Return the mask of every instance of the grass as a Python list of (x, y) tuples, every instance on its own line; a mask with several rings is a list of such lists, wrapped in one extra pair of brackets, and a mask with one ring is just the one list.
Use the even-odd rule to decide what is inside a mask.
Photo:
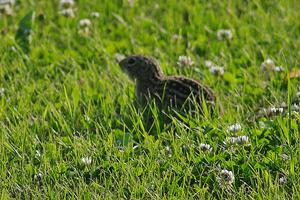
[[(5, 89), (0, 96), (0, 189), (1, 199), (61, 199), (65, 198), (92, 199), (185, 199), (189, 198), (208, 199), (300, 199), (300, 167), (299, 125), (300, 116), (298, 112), (256, 119), (256, 110), (295, 101), (298, 84), (298, 79), (285, 80), (288, 71), (299, 66), (300, 42), (299, 2), (295, 0), (265, 1), (211, 1), (177, 0), (137, 1), (131, 6), (127, 1), (115, 0), (91, 1), (81, 0), (75, 2), (76, 11), (73, 19), (59, 15), (59, 1), (43, 1), (25, 0), (16, 2), (13, 16), (1, 16), (0, 25), (1, 32), (0, 39), (0, 87)], [(142, 109), (136, 106), (133, 83), (120, 69), (115, 59), (115, 53), (126, 54), (141, 53), (158, 58), (165, 74), (180, 74), (195, 78), (210, 86), (215, 92), (223, 104), (225, 114), (217, 116), (187, 116), (185, 125), (175, 119), (168, 125), (164, 125), (157, 117), (154, 129), (149, 131), (142, 117)], [(15, 37), (20, 21), (32, 9), (36, 15), (32, 29), (32, 40), (27, 55)], [(79, 19), (89, 18), (92, 11), (100, 12), (99, 19), (93, 19), (89, 35), (83, 36), (78, 33)], [(266, 58), (271, 58), (277, 64), (285, 67), (285, 71), (278, 73), (261, 71), (260, 65)], [(223, 168), (233, 172), (236, 181), (229, 187), (225, 188), (219, 185), (220, 172)], [(206, 59), (225, 67), (225, 76), (213, 76), (203, 64)], [(248, 145), (225, 145), (224, 141), (228, 136), (249, 136)], [(190, 68), (179, 68), (176, 63), (180, 55), (189, 55), (196, 64)], [(233, 32), (232, 40), (217, 40), (217, 30), (226, 28)], [(226, 131), (228, 126), (240, 122), (242, 129), (235, 133)], [(212, 152), (203, 152), (200, 148), (201, 142), (212, 145)], [(278, 182), (280, 177), (287, 177), (283, 185)], [(91, 158), (91, 163), (82, 162), (82, 158)], [(158, 112), (154, 107), (152, 111), (153, 116)]]

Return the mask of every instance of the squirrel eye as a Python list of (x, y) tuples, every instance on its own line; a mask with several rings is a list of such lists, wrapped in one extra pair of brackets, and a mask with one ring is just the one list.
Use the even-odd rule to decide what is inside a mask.
[(128, 61), (128, 65), (129, 64), (131, 65), (135, 63), (135, 59), (134, 58), (130, 58)]

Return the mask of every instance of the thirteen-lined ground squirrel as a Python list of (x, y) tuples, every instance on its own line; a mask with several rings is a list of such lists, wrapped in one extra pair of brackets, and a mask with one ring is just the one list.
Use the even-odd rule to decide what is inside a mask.
[(162, 106), (167, 106), (179, 108), (183, 108), (187, 105), (196, 105), (190, 102), (195, 101), (201, 109), (201, 103), (203, 98), (207, 104), (211, 104), (215, 105), (216, 99), (211, 89), (192, 79), (186, 77), (180, 76), (164, 76), (159, 64), (157, 61), (150, 57), (139, 55), (132, 55), (120, 61), (119, 65), (121, 66), (122, 70), (126, 72), (132, 79), (136, 81), (136, 96), (139, 102), (143, 104), (146, 102), (147, 98), (154, 99), (157, 105)]

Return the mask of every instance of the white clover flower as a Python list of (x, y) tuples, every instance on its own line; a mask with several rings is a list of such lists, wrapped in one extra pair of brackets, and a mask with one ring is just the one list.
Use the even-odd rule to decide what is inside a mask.
[(72, 0), (61, 0), (60, 3), (60, 8), (63, 9), (69, 9), (73, 7), (74, 5), (74, 1)]
[(247, 136), (240, 136), (238, 137), (237, 138), (237, 143), (243, 144), (244, 143), (248, 143), (249, 139), (249, 137)]
[(217, 31), (217, 36), (219, 40), (222, 40), (226, 39), (231, 40), (233, 37), (231, 30), (227, 29), (221, 29)]
[(297, 97), (300, 98), (300, 92), (299, 90), (296, 94)]
[(283, 113), (284, 109), (285, 108), (279, 107), (281, 108), (271, 107), (267, 110), (268, 115), (269, 114), (278, 114)]
[(172, 149), (168, 146), (167, 145), (164, 149), (160, 150), (160, 154), (161, 156), (171, 158), (173, 153)]
[(15, 0), (0, 0), (0, 16), (1, 14), (5, 15), (10, 16), (13, 14), (13, 10), (12, 7), (15, 3)]
[(92, 162), (92, 158), (90, 157), (82, 157), (81, 159), (81, 163), (85, 165), (90, 165)]
[(225, 169), (226, 170), (222, 170), (220, 174), (224, 179), (226, 181), (231, 184), (231, 182), (232, 184), (234, 180), (234, 176), (232, 171), (229, 171)]
[(279, 178), (279, 184), (281, 184), (281, 185), (286, 183), (287, 181), (287, 180), (286, 176), (283, 176)]
[(275, 65), (274, 61), (269, 58), (265, 60), (261, 65), (261, 69), (264, 70), (271, 70), (277, 72), (281, 72), (285, 70), (286, 69), (282, 66), (275, 66)]
[(41, 157), (41, 152), (38, 150), (36, 150), (35, 158), (36, 157), (37, 158)]
[(209, 60), (205, 60), (204, 64), (208, 69), (209, 67), (209, 71), (213, 74), (215, 75), (219, 75), (223, 76), (224, 74), (224, 68), (215, 64), (211, 61)]
[(205, 66), (209, 68), (213, 67), (214, 66), (216, 65), (211, 61), (209, 60), (205, 60), (204, 63)]
[(59, 14), (60, 14), (66, 17), (72, 17), (76, 16), (74, 14), (74, 8), (73, 10), (74, 4), (75, 4), (73, 0), (60, 0), (60, 10)]
[(43, 174), (40, 172), (38, 172), (38, 173), (34, 175), (33, 179), (37, 182), (40, 182), (42, 180)]
[(199, 146), (202, 151), (212, 151), (212, 147), (208, 144), (201, 143)]
[(99, 18), (100, 16), (99, 12), (93, 12), (89, 15), (93, 18)]
[(67, 8), (69, 9), (64, 9), (59, 12), (60, 14), (66, 17), (74, 17), (75, 16), (74, 11), (72, 8)]
[(280, 114), (282, 114), (283, 113), (286, 108), (287, 110), (287, 106), (284, 102), (283, 104), (282, 102), (281, 107), (278, 108), (274, 107), (267, 108), (267, 109), (265, 108), (260, 111), (260, 114), (264, 115), (268, 117), (274, 116)]
[(281, 72), (285, 70), (283, 66), (275, 66), (274, 69), (275, 72)]
[(263, 70), (268, 69), (274, 69), (275, 68), (275, 64), (274, 61), (268, 58), (268, 59), (264, 61), (261, 65), (261, 67)]
[(91, 21), (88, 19), (82, 19), (79, 21), (79, 25), (78, 23), (79, 27), (81, 27), (82, 28), (91, 26)]
[(167, 155), (169, 156), (167, 157), (171, 157), (173, 152), (171, 148), (168, 146), (166, 146), (165, 150)]
[(9, 4), (0, 4), (0, 17), (2, 15), (11, 16), (13, 14), (13, 10), (11, 5)]
[(237, 123), (235, 124), (231, 124), (233, 125), (228, 126), (227, 131), (234, 132), (236, 132), (240, 130), (241, 128), (241, 124)]
[(124, 59), (125, 59), (125, 55), (118, 53), (116, 53), (115, 56), (116, 61), (119, 62)]
[(80, 35), (85, 37), (89, 35), (90, 31), (91, 21), (88, 19), (83, 19), (81, 20), (80, 20), (78, 24), (79, 30), (78, 32)]
[(227, 187), (234, 183), (235, 178), (233, 172), (225, 169), (221, 171), (219, 176), (218, 179), (219, 185), (222, 187)]
[(0, 96), (4, 95), (5, 91), (5, 88), (0, 88)]
[(232, 144), (245, 144), (249, 142), (249, 137), (247, 136), (239, 136), (235, 137), (228, 137), (226, 138), (224, 143), (229, 145)]
[(194, 63), (192, 60), (192, 58), (188, 56), (183, 55), (179, 56), (179, 58), (177, 64), (181, 67), (189, 67), (193, 65)]
[(222, 75), (220, 76), (224, 75), (224, 68), (219, 66), (213, 66), (209, 68), (209, 70), (212, 74), (217, 75)]
[(278, 112), (283, 113), (284, 109), (280, 107), (279, 109), (278, 107)]

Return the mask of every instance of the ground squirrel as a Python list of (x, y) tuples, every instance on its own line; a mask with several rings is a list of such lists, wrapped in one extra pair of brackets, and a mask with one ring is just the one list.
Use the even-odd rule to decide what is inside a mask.
[[(135, 80), (136, 84), (136, 98), (141, 104), (145, 104), (148, 98), (154, 99), (156, 103), (160, 107), (169, 106), (171, 107), (182, 108), (186, 105), (191, 103), (192, 101), (196, 101), (200, 109), (202, 100), (203, 98), (206, 102), (206, 103), (211, 105), (215, 105), (216, 99), (214, 94), (210, 88), (202, 84), (195, 80), (182, 76), (165, 76), (159, 64), (156, 60), (152, 58), (147, 56), (137, 55), (133, 55), (121, 60), (119, 64), (123, 71), (127, 73), (131, 79)], [(194, 103), (191, 104), (195, 105)]]

